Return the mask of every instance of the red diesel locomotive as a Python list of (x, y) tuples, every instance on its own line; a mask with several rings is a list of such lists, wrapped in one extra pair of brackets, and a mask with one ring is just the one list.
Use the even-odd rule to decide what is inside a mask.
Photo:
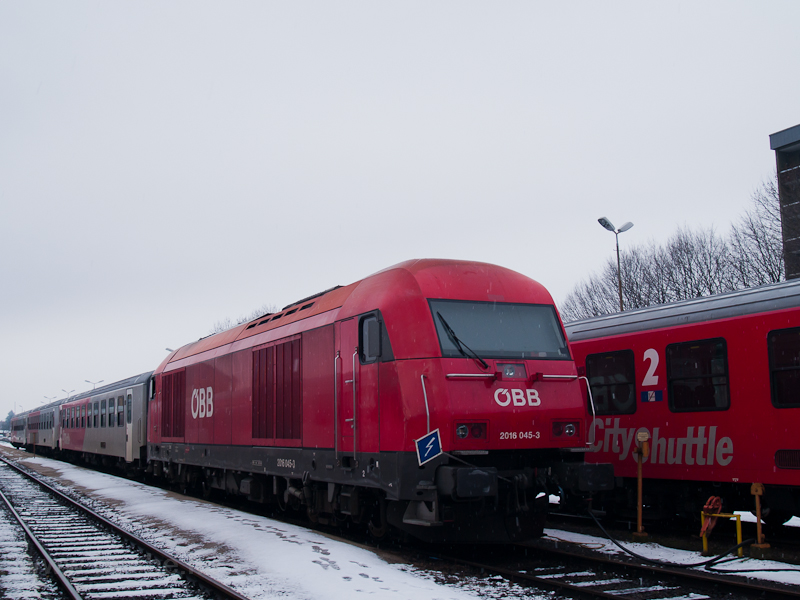
[[(338, 287), (173, 351), (154, 373), (145, 373), (59, 401), (44, 427), (53, 452), (69, 459), (146, 473), (179, 487), (243, 495), (250, 500), (306, 511), (313, 521), (365, 522), (376, 536), (392, 527), (427, 541), (506, 541), (541, 536), (550, 492), (577, 500), (590, 492), (614, 487), (610, 465), (584, 464), (588, 415), (560, 319), (549, 293), (537, 282), (507, 269), (482, 263), (419, 259), (397, 265), (345, 287)], [(39, 412), (15, 416), (14, 444), (32, 449), (32, 431), (43, 432)]]
[[(368, 522), (373, 533), (381, 534), (389, 525), (429, 541), (500, 541), (541, 535), (550, 490), (569, 489), (578, 493), (614, 485), (609, 468), (582, 463), (586, 444), (586, 411), (560, 320), (549, 293), (538, 283), (510, 270), (482, 263), (415, 259), (387, 269), (350, 285), (336, 288), (293, 304), (282, 310), (180, 348), (169, 356), (154, 373), (155, 395), (149, 402), (147, 436), (148, 468), (156, 475), (182, 484), (246, 495), (250, 500), (302, 506), (314, 520), (345, 519)], [(444, 451), (428, 461), (423, 456), (440, 448)]]
[(656, 517), (697, 516), (708, 496), (722, 496), (725, 510), (753, 510), (755, 502), (750, 493), (752, 483), (764, 484), (765, 521), (779, 524), (800, 513), (800, 439), (796, 433), (800, 422), (800, 281), (795, 281), (567, 323), (566, 328), (575, 361), (587, 373), (596, 415), (590, 430), (591, 451), (586, 460), (613, 464), (617, 478), (616, 490), (595, 500), (595, 507), (629, 515), (636, 511), (636, 433), (645, 430), (650, 436), (650, 456), (643, 461), (645, 515)]

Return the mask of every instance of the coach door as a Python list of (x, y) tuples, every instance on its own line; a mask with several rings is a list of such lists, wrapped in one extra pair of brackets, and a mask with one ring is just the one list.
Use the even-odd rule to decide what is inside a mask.
[(132, 462), (134, 459), (134, 454), (133, 450), (135, 446), (136, 434), (134, 430), (132, 421), (133, 389), (127, 389), (126, 392), (124, 409), (125, 411), (124, 418), (126, 435), (125, 436), (125, 456), (126, 462)]
[(377, 320), (368, 315), (360, 318), (349, 319), (340, 323), (337, 338), (336, 353), (336, 367), (338, 375), (336, 404), (337, 408), (337, 448), (340, 464), (345, 467), (356, 467), (364, 454), (377, 452), (379, 447), (378, 363), (367, 356), (365, 361), (365, 353), (360, 344), (369, 344), (368, 334), (359, 335), (359, 327), (366, 331), (372, 331), (370, 320)]
[(356, 405), (358, 396), (357, 392), (358, 358), (358, 340), (357, 319), (353, 318), (337, 323), (336, 348), (335, 366), (337, 375), (335, 406), (337, 417), (337, 458), (341, 466), (348, 467), (353, 467), (357, 458), (358, 413)]

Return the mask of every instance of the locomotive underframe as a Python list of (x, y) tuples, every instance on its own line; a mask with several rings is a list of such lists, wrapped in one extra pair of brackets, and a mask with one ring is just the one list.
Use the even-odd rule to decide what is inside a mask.
[(328, 522), (335, 520), (367, 521), (374, 534), (382, 535), (389, 525), (414, 537), (433, 542), (480, 541), (501, 542), (541, 536), (548, 507), (548, 494), (562, 494), (568, 487), (572, 496), (589, 493), (590, 489), (610, 489), (614, 482), (610, 467), (582, 464), (582, 455), (554, 451), (500, 452), (454, 460), (444, 454), (420, 467), (415, 452), (362, 453), (344, 456), (329, 449), (221, 446), (195, 444), (164, 443), (149, 445), (149, 472), (175, 483), (209, 492), (213, 489), (243, 496), (252, 501), (304, 508), (313, 521)]

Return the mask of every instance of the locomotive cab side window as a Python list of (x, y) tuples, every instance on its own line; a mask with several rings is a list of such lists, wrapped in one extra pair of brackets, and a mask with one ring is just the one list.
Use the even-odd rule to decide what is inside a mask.
[(394, 360), (394, 359), (385, 324), (378, 313), (374, 313), (361, 317), (359, 328), (359, 337), (360, 359), (361, 364), (366, 364), (378, 361), (384, 362)]
[(586, 356), (586, 365), (587, 377), (590, 383), (596, 414), (601, 415), (632, 414), (636, 411), (635, 390), (635, 364), (633, 351), (629, 350), (595, 354)]
[(777, 408), (787, 408), (800, 407), (800, 328), (770, 331), (767, 338), (769, 358), (771, 397), (773, 405)]
[(675, 412), (727, 410), (730, 406), (727, 361), (727, 347), (724, 338), (694, 341), (668, 345), (666, 351), (669, 408)]

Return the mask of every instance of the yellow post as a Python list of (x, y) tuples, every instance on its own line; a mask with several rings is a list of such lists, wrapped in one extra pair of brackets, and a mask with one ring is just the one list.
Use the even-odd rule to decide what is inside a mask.
[(765, 537), (762, 531), (761, 514), (761, 503), (760, 498), (764, 493), (764, 486), (760, 483), (753, 483), (751, 486), (751, 494), (755, 496), (756, 508), (757, 530), (757, 543), (751, 545), (751, 556), (763, 557), (764, 550), (770, 548), (770, 545), (765, 541)]
[[(725, 514), (720, 513), (716, 514), (708, 515), (708, 517), (736, 518), (736, 525), (737, 545), (741, 544), (742, 542), (741, 515), (735, 514)], [(703, 547), (703, 556), (708, 556), (708, 544), (707, 535), (705, 532), (702, 537)], [(701, 512), (701, 530), (705, 523), (706, 515), (705, 513)], [(739, 558), (743, 557), (743, 548), (740, 546), (737, 551)]]
[(639, 431), (637, 434), (637, 446), (634, 452), (637, 457), (637, 531), (633, 535), (633, 539), (639, 541), (643, 541), (647, 538), (648, 534), (644, 531), (642, 514), (643, 508), (643, 494), (642, 467), (643, 459), (649, 455), (649, 434), (645, 431)]
[[(703, 546), (703, 550), (702, 555), (707, 557), (708, 553), (708, 546), (707, 535), (703, 532), (702, 538)], [(701, 512), (701, 532), (705, 525), (705, 513)]]

